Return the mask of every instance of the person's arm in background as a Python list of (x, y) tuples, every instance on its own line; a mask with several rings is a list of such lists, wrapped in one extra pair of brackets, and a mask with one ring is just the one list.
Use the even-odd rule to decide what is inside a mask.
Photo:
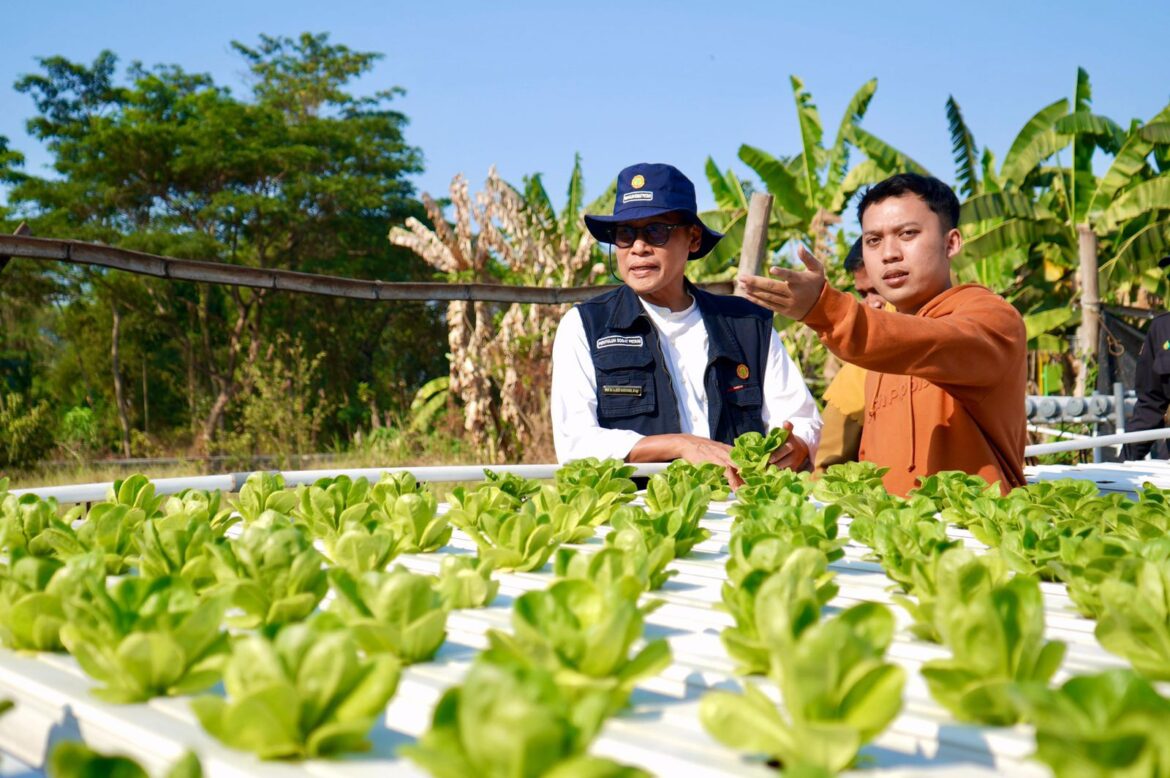
[(777, 466), (799, 469), (807, 463), (811, 468), (821, 437), (822, 418), (797, 364), (792, 360), (776, 332), (772, 329), (763, 388), (764, 397), (763, 420), (768, 429), (789, 425), (791, 435), (788, 442), (771, 456), (771, 462)]
[[(1150, 326), (1137, 359), (1135, 370), (1135, 387), (1137, 399), (1133, 415), (1126, 425), (1126, 432), (1133, 432), (1159, 429), (1163, 427), (1165, 414), (1170, 401), (1167, 391), (1167, 376), (1156, 372), (1155, 360), (1163, 340), (1170, 338), (1170, 317), (1158, 317)], [(1144, 459), (1153, 447), (1154, 441), (1126, 444), (1122, 451), (1122, 458), (1126, 460)], [(1166, 359), (1170, 362), (1170, 354)]]

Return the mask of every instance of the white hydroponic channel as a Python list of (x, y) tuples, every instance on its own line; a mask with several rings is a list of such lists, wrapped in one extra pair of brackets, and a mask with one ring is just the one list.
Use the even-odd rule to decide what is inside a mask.
[[(371, 735), (373, 751), (336, 760), (273, 764), (225, 747), (202, 730), (184, 698), (160, 699), (144, 704), (120, 706), (101, 702), (87, 692), (93, 684), (68, 655), (23, 655), (0, 649), (0, 697), (12, 698), (17, 707), (0, 719), (0, 748), (10, 759), (0, 762), (0, 775), (38, 773), (52, 744), (63, 739), (80, 739), (99, 751), (130, 754), (152, 772), (162, 771), (189, 748), (199, 753), (208, 778), (280, 777), (361, 778), (426, 775), (412, 763), (394, 755), (398, 746), (412, 741), (428, 728), (432, 707), (446, 687), (459, 683), (476, 654), (485, 647), (487, 629), (509, 630), (512, 601), (526, 591), (546, 588), (554, 581), (548, 565), (542, 573), (495, 573), (502, 586), (491, 608), (453, 612), (448, 619), (448, 638), (435, 660), (405, 668), (397, 693)], [(658, 677), (647, 680), (634, 691), (632, 708), (608, 721), (590, 752), (642, 767), (660, 776), (776, 776), (775, 770), (717, 744), (699, 725), (698, 701), (710, 688), (735, 689), (745, 682), (755, 683), (779, 702), (774, 685), (766, 680), (738, 678), (718, 636), (732, 619), (718, 608), (731, 521), (725, 503), (713, 503), (703, 522), (713, 536), (671, 567), (680, 571), (662, 590), (646, 595), (666, 602), (646, 618), (646, 638), (666, 637), (673, 652), (674, 663)], [(841, 590), (828, 607), (828, 614), (862, 600), (889, 603), (900, 625), (888, 656), (908, 670), (903, 710), (893, 724), (862, 753), (867, 765), (854, 773), (875, 776), (1046, 776), (1048, 769), (1029, 759), (1034, 744), (1030, 727), (998, 728), (960, 724), (932, 699), (918, 670), (926, 660), (949, 656), (945, 648), (912, 638), (906, 613), (890, 601), (889, 582), (878, 564), (862, 560), (867, 549), (850, 543), (842, 560), (831, 565)], [(1078, 615), (1061, 583), (1043, 583), (1048, 638), (1066, 641), (1069, 648), (1057, 681), (1128, 664), (1102, 649), (1093, 636), (1094, 623)], [(1104, 491), (1135, 491), (1145, 480), (1170, 489), (1170, 463), (1144, 462), (1115, 465), (1033, 468), (1030, 479), (1073, 477), (1096, 481)], [(449, 545), (436, 554), (402, 556), (394, 560), (416, 572), (437, 573), (442, 554), (475, 554), (475, 545), (457, 529)], [(974, 548), (982, 548), (968, 533), (951, 527), (950, 533)], [(585, 546), (601, 544), (606, 527)], [(840, 529), (847, 536), (847, 518)]]

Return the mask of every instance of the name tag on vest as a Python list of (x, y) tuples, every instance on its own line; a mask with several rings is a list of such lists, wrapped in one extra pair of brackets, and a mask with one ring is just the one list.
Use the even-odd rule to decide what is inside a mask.
[(641, 386), (619, 385), (603, 385), (602, 390), (603, 394), (610, 395), (623, 395), (642, 396), (643, 390)]
[(602, 349), (612, 347), (625, 347), (642, 348), (644, 343), (642, 336), (627, 336), (613, 335), (598, 339), (595, 344), (596, 349)]

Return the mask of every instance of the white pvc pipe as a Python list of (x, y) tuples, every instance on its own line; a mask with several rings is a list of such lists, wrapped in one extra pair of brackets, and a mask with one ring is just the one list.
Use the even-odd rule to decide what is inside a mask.
[(1032, 424), (1028, 424), (1026, 429), (1030, 432), (1045, 435), (1062, 439), (1077, 440), (1092, 440), (1093, 436), (1070, 432)]
[[(280, 471), (288, 487), (313, 483), (321, 478), (345, 475), (353, 479), (364, 478), (374, 483), (387, 473), (409, 471), (421, 482), (477, 482), (485, 479), (484, 470), (541, 480), (552, 479), (560, 466), (556, 464), (532, 465), (409, 466), (382, 468), (363, 468)], [(218, 490), (227, 493), (239, 492), (251, 472), (239, 472), (228, 474), (151, 479), (157, 494), (172, 494), (188, 489)], [(113, 482), (96, 483), (9, 490), (13, 495), (35, 494), (44, 499), (53, 498), (63, 504), (94, 502), (105, 500)], [(668, 463), (636, 464), (634, 476), (648, 476), (664, 471)]]
[(1170, 439), (1170, 428), (1163, 429), (1099, 436), (1078, 440), (1034, 445), (1025, 447), (1025, 456), (1030, 457), (1062, 452), (1081, 450), (1133, 443)]

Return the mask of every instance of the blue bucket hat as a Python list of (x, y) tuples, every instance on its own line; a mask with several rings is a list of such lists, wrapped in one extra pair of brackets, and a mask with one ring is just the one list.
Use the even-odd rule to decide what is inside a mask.
[(586, 215), (584, 219), (587, 227), (594, 238), (603, 243), (614, 243), (614, 225), (671, 213), (682, 214), (703, 230), (699, 249), (690, 253), (688, 259), (693, 260), (706, 256), (724, 235), (708, 228), (699, 218), (694, 185), (684, 174), (672, 165), (656, 163), (639, 163), (623, 169), (618, 175), (616, 197), (612, 216)]

